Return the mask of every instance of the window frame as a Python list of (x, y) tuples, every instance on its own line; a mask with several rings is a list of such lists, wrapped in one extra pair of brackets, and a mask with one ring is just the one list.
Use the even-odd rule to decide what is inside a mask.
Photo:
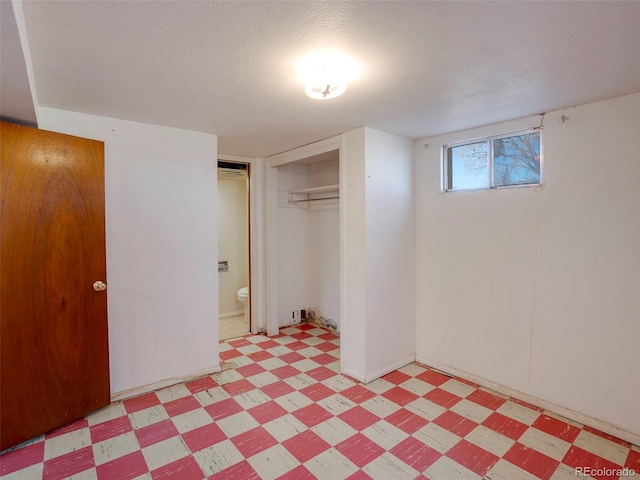
[[(483, 191), (515, 188), (534, 187), (543, 185), (544, 160), (542, 127), (534, 127), (510, 132), (487, 136), (444, 144), (441, 149), (441, 193), (458, 192)], [(503, 185), (495, 185), (494, 156), (493, 141), (513, 137), (529, 134), (538, 132), (540, 147), (540, 164), (539, 181), (535, 183), (530, 183)], [(449, 173), (448, 150), (455, 147), (473, 144), (487, 142), (487, 160), (488, 180), (489, 186), (485, 187), (462, 189), (454, 189), (449, 187)]]

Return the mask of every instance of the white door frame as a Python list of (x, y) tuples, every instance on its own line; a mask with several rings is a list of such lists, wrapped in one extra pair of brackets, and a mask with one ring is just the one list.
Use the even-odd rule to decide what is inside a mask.
[(250, 164), (249, 174), (250, 242), (249, 248), (250, 268), (250, 295), (251, 333), (256, 334), (267, 330), (265, 298), (266, 298), (265, 281), (265, 239), (264, 228), (265, 224), (264, 179), (265, 163), (264, 159), (225, 154), (217, 154), (217, 160)]

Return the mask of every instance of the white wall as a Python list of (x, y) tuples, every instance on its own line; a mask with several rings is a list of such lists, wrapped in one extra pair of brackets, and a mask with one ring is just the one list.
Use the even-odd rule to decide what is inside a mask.
[(283, 327), (300, 321), (292, 319), (292, 312), (308, 307), (311, 300), (310, 288), (309, 235), (308, 221), (309, 217), (304, 207), (289, 204), (289, 191), (309, 187), (309, 178), (306, 166), (297, 164), (286, 164), (277, 168), (278, 209), (277, 216), (277, 238), (278, 278), (277, 282), (278, 294), (278, 325)]
[(367, 128), (344, 133), (341, 192), (343, 241), (342, 250), (344, 297), (342, 307), (342, 367), (344, 372), (361, 381), (368, 382), (414, 360), (415, 304), (415, 204), (413, 170), (413, 142), (407, 139)]
[(120, 392), (167, 379), (218, 369), (217, 294), (217, 247), (216, 206), (217, 136), (200, 133), (40, 107), (39, 128), (105, 141), (105, 155), (107, 274), (111, 383), (112, 392)]
[(361, 128), (343, 134), (343, 145), (340, 171), (341, 247), (341, 279), (343, 295), (341, 297), (341, 371), (361, 381), (366, 379), (366, 335), (367, 330), (366, 313), (366, 240), (367, 236), (366, 221), (366, 188), (365, 163), (366, 159), (365, 138), (366, 129)]
[(416, 353), (419, 361), (451, 371), (459, 371), (607, 423), (636, 434), (640, 434), (640, 375), (640, 162), (640, 93), (611, 100), (545, 114), (543, 132), (544, 186), (486, 191), (440, 193), (440, 157), (442, 144), (540, 125), (540, 116), (427, 139), (416, 143), (417, 203), (417, 302)]
[[(340, 244), (339, 199), (328, 200), (309, 203), (307, 207), (309, 235), (310, 304), (309, 305), (326, 318), (332, 320), (340, 330)], [(312, 164), (307, 167), (310, 187), (326, 186), (339, 184), (339, 161), (338, 159)], [(318, 198), (323, 197), (334, 196), (334, 192), (311, 195)]]
[(248, 236), (247, 179), (232, 179), (218, 178), (218, 255), (219, 261), (228, 261), (229, 268), (227, 272), (218, 272), (219, 290), (219, 315), (225, 315), (243, 313), (244, 306), (237, 298), (238, 289), (248, 286)]

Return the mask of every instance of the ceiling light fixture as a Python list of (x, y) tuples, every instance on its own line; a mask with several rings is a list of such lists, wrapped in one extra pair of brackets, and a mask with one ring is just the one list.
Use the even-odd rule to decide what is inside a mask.
[(318, 67), (313, 71), (311, 80), (310, 78), (305, 87), (305, 93), (310, 97), (316, 99), (325, 99), (337, 97), (345, 92), (347, 85), (346, 80), (344, 80), (338, 72), (333, 72), (327, 67)]
[(356, 76), (357, 68), (354, 62), (342, 55), (322, 53), (309, 56), (302, 61), (300, 67), (300, 73), (305, 85), (305, 92), (310, 98), (317, 99), (325, 99), (334, 98), (344, 93), (347, 87), (347, 83)]

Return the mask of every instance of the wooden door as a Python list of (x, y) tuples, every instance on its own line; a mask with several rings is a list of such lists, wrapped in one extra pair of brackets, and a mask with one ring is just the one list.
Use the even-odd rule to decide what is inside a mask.
[(93, 288), (94, 281), (106, 282), (103, 143), (2, 122), (0, 142), (1, 211), (0, 215), (0, 298), (0, 426), (2, 450), (77, 419), (108, 404), (110, 400), (106, 291)]

